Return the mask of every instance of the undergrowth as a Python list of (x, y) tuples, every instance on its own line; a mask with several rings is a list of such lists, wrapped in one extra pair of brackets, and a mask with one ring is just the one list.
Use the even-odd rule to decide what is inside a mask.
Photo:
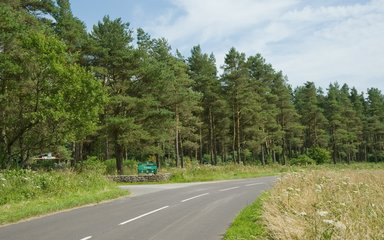
[(5, 170), (0, 172), (0, 224), (13, 222), (30, 217), (64, 209), (75, 207), (90, 203), (94, 203), (113, 198), (127, 194), (128, 193), (117, 188), (115, 183), (111, 182), (104, 177), (99, 170), (89, 166), (84, 166), (80, 172), (67, 170), (63, 171), (53, 171), (47, 172), (43, 171), (21, 170)]

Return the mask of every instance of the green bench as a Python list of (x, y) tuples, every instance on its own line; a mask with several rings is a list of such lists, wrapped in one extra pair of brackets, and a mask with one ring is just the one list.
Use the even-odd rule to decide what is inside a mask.
[(138, 166), (137, 171), (138, 169), (138, 174), (143, 173), (150, 174), (148, 173), (157, 174), (158, 169), (156, 163), (150, 162), (144, 162), (142, 163), (138, 163)]

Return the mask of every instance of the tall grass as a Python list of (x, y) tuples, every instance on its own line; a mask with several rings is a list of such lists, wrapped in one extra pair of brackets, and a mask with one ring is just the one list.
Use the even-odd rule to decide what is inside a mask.
[(113, 198), (127, 194), (127, 193), (117, 188), (115, 184), (107, 180), (100, 172), (98, 166), (84, 166), (80, 173), (73, 171), (62, 171), (40, 172), (28, 170), (8, 170), (0, 172), (0, 224), (14, 222), (29, 217), (69, 208)]
[(270, 192), (270, 197), (264, 204), (264, 212), (263, 216), (269, 233), (272, 239), (346, 239), (350, 240), (365, 239), (384, 239), (384, 170), (348, 170), (328, 170), (304, 171), (300, 173), (292, 173), (284, 175)]

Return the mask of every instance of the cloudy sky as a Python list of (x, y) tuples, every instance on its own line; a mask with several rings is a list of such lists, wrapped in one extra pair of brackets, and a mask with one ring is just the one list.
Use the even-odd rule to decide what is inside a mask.
[(350, 87), (354, 86), (360, 91), (365, 91), (370, 87), (376, 87), (384, 92), (384, 0), (107, 0), (71, 0), (73, 14), (84, 21), (89, 30), (105, 15), (115, 18), (121, 17), (125, 22), (129, 22), (134, 30), (140, 26), (154, 38), (163, 37), (167, 39), (174, 50), (177, 49), (188, 58), (191, 48), (199, 43), (204, 52), (215, 54), (218, 67), (223, 64), (226, 53), (233, 47), (249, 56), (260, 52), (277, 70), (281, 70), (288, 76), (289, 84), (295, 87), (309, 81), (314, 81), (316, 85), (326, 89), (330, 82), (347, 83)]

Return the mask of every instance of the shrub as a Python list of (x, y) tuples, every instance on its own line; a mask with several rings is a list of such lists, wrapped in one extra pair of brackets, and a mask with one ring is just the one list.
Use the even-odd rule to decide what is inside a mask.
[(101, 161), (96, 158), (98, 157), (90, 157), (86, 160), (81, 162), (81, 163), (78, 170), (80, 170), (80, 172), (90, 172), (102, 175), (106, 173), (106, 165)]
[(306, 155), (301, 155), (296, 158), (294, 158), (290, 159), (290, 165), (300, 165), (298, 166), (312, 165), (316, 164), (315, 160), (314, 160), (308, 156)]
[(308, 155), (311, 159), (315, 160), (316, 164), (317, 164), (331, 163), (331, 154), (327, 149), (316, 147), (310, 149)]

